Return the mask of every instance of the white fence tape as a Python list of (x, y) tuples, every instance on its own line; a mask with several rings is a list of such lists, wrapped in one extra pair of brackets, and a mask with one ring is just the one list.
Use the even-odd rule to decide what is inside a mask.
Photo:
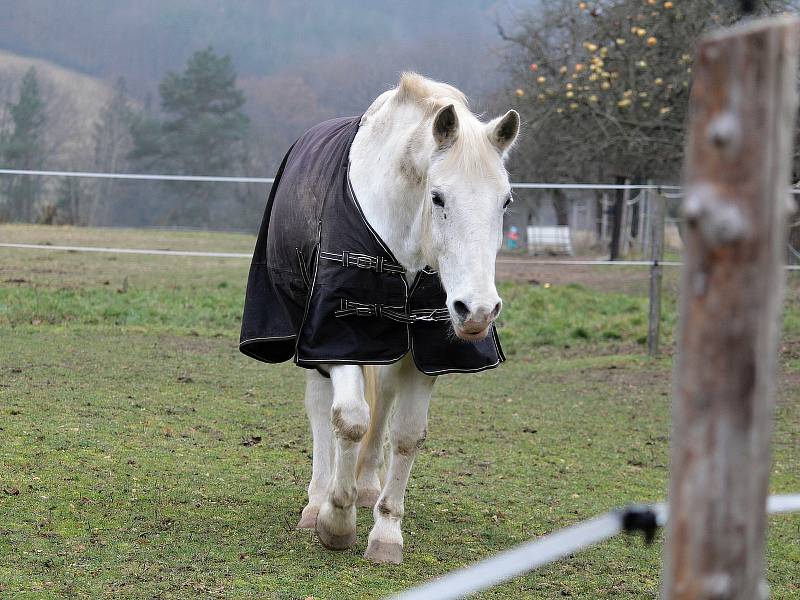
[[(191, 251), (146, 249), (82, 246), (74, 246), (43, 244), (9, 243), (0, 243), (0, 248), (24, 249), (77, 252), (112, 253), (121, 254), (154, 255), (219, 258), (252, 259), (252, 253), (243, 253), (204, 251)], [(621, 260), (617, 261), (601, 260), (543, 260), (498, 258), (496, 263), (506, 265), (557, 266), (654, 266), (652, 261)], [(683, 263), (676, 261), (661, 261), (657, 264), (666, 267), (679, 267)], [(786, 269), (791, 271), (800, 270), (800, 265), (786, 265)]]
[(123, 248), (72, 246), (41, 244), (7, 243), (0, 243), (0, 247), (26, 249), (46, 250), (76, 252), (112, 253), (119, 254), (156, 255), (199, 257), (232, 258), (252, 258), (252, 253), (237, 253), (193, 251), (164, 250)]
[[(176, 256), (222, 258), (248, 259), (252, 258), (252, 253), (243, 253), (204, 251), (191, 251), (125, 248), (85, 246), (74, 246), (43, 244), (9, 243), (0, 243), (0, 248), (25, 249), (76, 252), (110, 253), (123, 254)], [(601, 260), (546, 260), (498, 258), (496, 263), (506, 265), (557, 266), (651, 266), (655, 264), (651, 261), (621, 260), (617, 261)], [(657, 264), (666, 267), (679, 267), (683, 263), (676, 261), (661, 261)], [(786, 269), (791, 271), (800, 270), (800, 265), (786, 265)]]
[[(46, 176), (113, 179), (138, 180), (152, 180), (202, 182), (244, 183), (273, 183), (275, 178), (245, 177), (208, 176), (170, 175), (160, 174), (137, 174), (90, 172), (35, 170), (0, 169), (0, 174), (11, 175)], [(663, 186), (644, 184), (591, 184), (569, 183), (537, 183), (524, 182), (520, 183), (513, 183), (512, 187), (519, 189), (558, 189), (589, 190), (593, 189), (604, 190), (642, 190), (647, 189), (680, 190), (680, 186), (669, 185)]]
[(509, 550), (495, 555), (470, 567), (455, 571), (431, 582), (392, 597), (393, 600), (446, 600), (457, 599), (499, 584), (569, 555), (577, 551), (604, 541), (618, 534), (622, 529), (621, 519), (618, 513), (612, 512), (572, 526)]
[[(115, 173), (72, 171), (0, 169), (0, 174), (13, 175), (68, 177), (139, 180), (152, 180), (202, 182), (244, 183), (273, 183), (275, 178), (223, 176), (200, 176), (180, 175)], [(583, 183), (549, 183), (520, 182), (511, 184), (514, 189), (539, 189), (543, 190), (552, 189), (577, 190), (656, 190), (678, 192), (683, 188), (678, 185), (639, 184), (605, 184)], [(800, 189), (791, 188), (791, 193), (800, 194)]]
[[(612, 511), (502, 552), (468, 567), (454, 571), (430, 582), (391, 597), (391, 600), (455, 600), (499, 584), (615, 536), (623, 530), (624, 511)], [(775, 514), (800, 511), (800, 494), (769, 496), (766, 509), (768, 513)], [(649, 507), (655, 515), (657, 525), (662, 528), (666, 523), (668, 510), (666, 504), (656, 504)]]
[(90, 178), (134, 180), (154, 180), (200, 182), (248, 183), (273, 183), (275, 178), (239, 177), (215, 176), (196, 176), (153, 174), (132, 174), (64, 171), (27, 170), (5, 169), (0, 169), (0, 174), (13, 175), (45, 176)]

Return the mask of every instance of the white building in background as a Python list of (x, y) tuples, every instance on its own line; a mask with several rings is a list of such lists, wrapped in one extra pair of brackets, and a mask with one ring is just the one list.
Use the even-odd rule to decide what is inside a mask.
[[(528, 249), (528, 253), (574, 254), (577, 248), (582, 249), (600, 244), (602, 239), (603, 223), (609, 219), (602, 219), (601, 203), (603, 196), (597, 195), (595, 191), (569, 190), (561, 192), (566, 199), (565, 206), (560, 220), (556, 208), (556, 197), (554, 192), (546, 190), (514, 190), (515, 201), (506, 214), (504, 228), (506, 235), (511, 227), (515, 226), (521, 234), (520, 247)], [(607, 204), (610, 206), (610, 195)]]

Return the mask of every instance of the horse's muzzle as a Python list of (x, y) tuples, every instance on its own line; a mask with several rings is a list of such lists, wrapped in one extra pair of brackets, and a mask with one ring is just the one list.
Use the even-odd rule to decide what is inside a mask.
[(484, 339), (488, 334), (490, 326), (496, 319), (502, 307), (502, 303), (498, 297), (496, 302), (486, 303), (474, 303), (468, 304), (458, 300), (453, 302), (452, 311), (456, 313), (455, 318), (452, 319), (455, 333), (461, 339), (468, 341), (479, 341)]

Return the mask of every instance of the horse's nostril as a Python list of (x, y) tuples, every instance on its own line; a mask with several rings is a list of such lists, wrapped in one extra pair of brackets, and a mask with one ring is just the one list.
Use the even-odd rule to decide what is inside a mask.
[(470, 312), (466, 304), (459, 300), (457, 300), (453, 303), (453, 307), (455, 311), (462, 320), (466, 320), (470, 313)]
[(498, 316), (502, 307), (502, 302), (498, 302), (495, 306), (492, 312), (492, 317), (495, 318)]

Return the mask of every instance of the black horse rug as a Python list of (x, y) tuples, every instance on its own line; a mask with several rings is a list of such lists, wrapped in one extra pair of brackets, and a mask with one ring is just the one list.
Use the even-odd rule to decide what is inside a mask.
[(284, 158), (270, 192), (250, 268), (239, 347), (244, 354), (264, 362), (275, 363), (293, 359), (300, 367), (313, 368), (325, 363), (356, 364), (384, 364), (396, 362), (410, 351), (419, 370), (430, 375), (458, 372), (474, 372), (498, 366), (504, 359), (494, 325), (485, 340), (475, 343), (461, 341), (452, 333), (444, 289), (436, 272), (426, 268), (409, 284), (402, 266), (367, 222), (350, 185), (348, 173), (350, 148), (359, 126), (360, 117), (327, 120), (308, 131), (295, 143)]

